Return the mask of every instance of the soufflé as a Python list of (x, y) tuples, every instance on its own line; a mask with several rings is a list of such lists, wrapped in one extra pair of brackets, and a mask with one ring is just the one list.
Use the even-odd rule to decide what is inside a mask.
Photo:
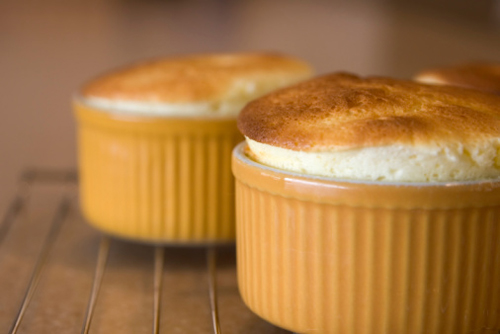
[(81, 201), (84, 215), (92, 225), (108, 234), (130, 240), (157, 243), (199, 244), (233, 242), (235, 237), (234, 216), (234, 183), (230, 169), (231, 150), (242, 138), (236, 127), (236, 116), (247, 102), (270, 91), (309, 78), (312, 68), (305, 62), (285, 55), (261, 53), (243, 53), (239, 54), (221, 54), (191, 55), (158, 59), (137, 63), (109, 72), (86, 83), (73, 99), (79, 125), (78, 134)]
[(238, 126), (247, 140), (233, 150), (233, 173), (236, 179), (237, 242), (237, 263), (240, 292), (245, 302), (255, 313), (277, 325), (297, 333), (388, 334), (497, 333), (500, 329), (500, 96), (451, 86), (434, 86), (408, 81), (377, 77), (362, 78), (352, 74), (338, 73), (323, 76), (271, 93), (248, 104), (238, 117)]

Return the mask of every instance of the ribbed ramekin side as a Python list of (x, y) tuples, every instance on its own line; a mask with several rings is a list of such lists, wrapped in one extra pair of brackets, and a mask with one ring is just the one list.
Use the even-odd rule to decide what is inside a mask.
[(227, 131), (202, 131), (198, 134), (192, 132), (184, 134), (174, 133), (156, 134), (132, 133), (81, 125), (79, 131), (79, 154), (81, 182), (81, 195), (83, 211), (92, 225), (108, 233), (122, 237), (154, 242), (227, 242), (235, 239), (234, 214), (234, 183), (230, 168), (231, 150), (241, 138), (235, 127), (228, 127)]
[(495, 333), (500, 329), (500, 275), (500, 235), (499, 208), (444, 209), (427, 210), (388, 208), (367, 208), (339, 206), (303, 201), (261, 191), (237, 180), (237, 226), (238, 280), (242, 298), (254, 312), (276, 325), (300, 333), (380, 334), (385, 333), (431, 334), (484, 332)]

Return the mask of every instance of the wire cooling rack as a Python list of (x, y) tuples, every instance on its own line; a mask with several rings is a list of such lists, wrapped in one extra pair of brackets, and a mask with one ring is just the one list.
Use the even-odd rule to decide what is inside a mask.
[(83, 333), (155, 333), (240, 333), (245, 334), (288, 333), (269, 324), (254, 315), (243, 303), (237, 291), (234, 247), (204, 248), (149, 246), (135, 244), (113, 239), (99, 233), (86, 224), (78, 209), (76, 172), (72, 171), (31, 169), (21, 175), (18, 190), (0, 222), (0, 333)]

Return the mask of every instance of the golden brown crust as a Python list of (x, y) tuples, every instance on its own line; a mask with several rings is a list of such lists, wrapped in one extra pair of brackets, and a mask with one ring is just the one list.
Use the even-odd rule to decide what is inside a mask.
[(297, 59), (279, 54), (261, 53), (244, 53), (240, 54), (212, 54), (185, 56), (154, 60), (137, 64), (106, 74), (91, 81), (82, 88), (81, 94), (85, 97), (103, 98), (113, 100), (156, 102), (178, 103), (193, 102), (212, 102), (221, 99), (232, 89), (234, 84), (240, 81), (246, 81), (258, 84), (263, 81), (277, 81), (300, 77), (304, 78), (309, 77), (312, 70), (308, 64)]
[(259, 142), (293, 150), (316, 151), (327, 151), (398, 144), (409, 145), (447, 144), (451, 143), (470, 142), (487, 138), (500, 138), (500, 97), (476, 91), (449, 86), (431, 86), (409, 81), (375, 77), (363, 78), (350, 74), (338, 73), (323, 76), (277, 91), (248, 104), (239, 115), (238, 127), (245, 136)]
[(425, 78), (430, 78), (438, 81), (444, 84), (459, 86), (469, 88), (481, 90), (500, 95), (500, 63), (470, 63), (426, 70), (418, 74), (415, 78), (417, 80)]

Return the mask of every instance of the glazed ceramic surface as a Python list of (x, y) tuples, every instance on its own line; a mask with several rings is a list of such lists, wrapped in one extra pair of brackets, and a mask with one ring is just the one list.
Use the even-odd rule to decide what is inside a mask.
[(233, 242), (235, 237), (234, 216), (234, 183), (230, 168), (231, 151), (242, 138), (237, 129), (235, 119), (212, 118), (144, 117), (122, 115), (93, 109), (80, 102), (75, 102), (75, 109), (78, 120), (79, 163), (81, 198), (83, 213), (92, 225), (109, 234), (128, 239), (156, 243), (167, 243), (196, 244)]
[(480, 333), (497, 334), (500, 330), (500, 181), (429, 184), (354, 182), (307, 176), (266, 167), (249, 159), (245, 154), (245, 143), (234, 149), (232, 166), (236, 181), (238, 281), (241, 295), (248, 306), (261, 317), (277, 325), (298, 333), (377, 334), (453, 334)]

